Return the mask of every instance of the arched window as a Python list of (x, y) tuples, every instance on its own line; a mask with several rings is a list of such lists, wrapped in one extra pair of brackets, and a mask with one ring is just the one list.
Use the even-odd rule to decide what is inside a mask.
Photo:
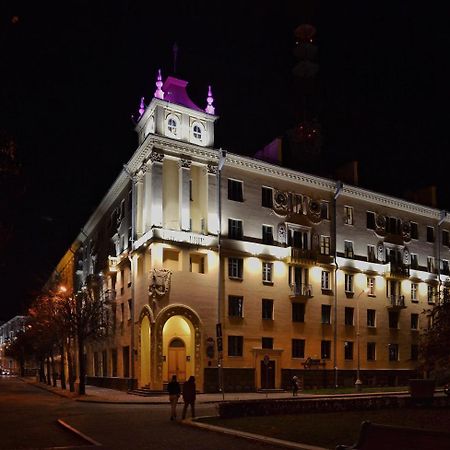
[(202, 139), (202, 130), (199, 125), (195, 124), (193, 128), (193, 134), (194, 138), (201, 141)]
[(170, 133), (176, 136), (177, 134), (177, 121), (173, 118), (169, 118), (168, 121), (167, 125), (169, 133)]

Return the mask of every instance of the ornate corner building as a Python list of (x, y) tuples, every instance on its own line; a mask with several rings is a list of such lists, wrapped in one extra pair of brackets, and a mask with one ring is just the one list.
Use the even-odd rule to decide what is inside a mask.
[(304, 385), (353, 385), (358, 375), (365, 384), (395, 384), (404, 382), (416, 372), (419, 331), (429, 325), (422, 311), (448, 294), (450, 221), (438, 210), (213, 148), (216, 118), (210, 87), (205, 110), (195, 105), (186, 94), (186, 82), (169, 76), (164, 83), (159, 73), (151, 104), (141, 103), (136, 128), (140, 144), (73, 244), (75, 288), (81, 286), (91, 274), (103, 274), (107, 336), (86, 346), (89, 382), (112, 387), (145, 387), (160, 391), (174, 374), (182, 381), (194, 374), (199, 388), (206, 392), (217, 391), (222, 383), (225, 391), (250, 391), (261, 388), (285, 388), (293, 374), (303, 377)]

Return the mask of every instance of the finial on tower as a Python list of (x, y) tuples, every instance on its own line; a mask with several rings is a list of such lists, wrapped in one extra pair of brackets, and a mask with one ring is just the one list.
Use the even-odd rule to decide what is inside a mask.
[(156, 84), (157, 88), (154, 94), (154, 96), (155, 98), (164, 99), (164, 93), (162, 89), (161, 89), (163, 85), (161, 73), (161, 69), (158, 69), (158, 72)]
[(145, 110), (145, 108), (144, 97), (141, 97), (139, 111), (138, 109), (139, 115), (139, 119), (144, 114)]
[(215, 108), (213, 105), (214, 98), (212, 96), (212, 92), (211, 87), (209, 84), (208, 88), (207, 107), (206, 105), (205, 111), (209, 114), (215, 114)]

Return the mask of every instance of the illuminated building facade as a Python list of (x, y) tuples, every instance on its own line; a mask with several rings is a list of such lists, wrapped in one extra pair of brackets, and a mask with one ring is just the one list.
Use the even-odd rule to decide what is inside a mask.
[[(224, 389), (229, 391), (287, 387), (293, 374), (303, 377), (305, 385), (355, 384), (358, 367), (363, 384), (397, 384), (411, 377), (416, 370), (419, 332), (428, 325), (421, 311), (447, 294), (446, 284), (449, 273), (449, 222), (441, 211), (333, 181), (213, 148), (215, 113), (210, 88), (205, 109), (198, 108), (186, 94), (186, 82), (168, 76), (164, 84), (159, 74), (155, 94), (148, 106), (142, 100), (136, 127), (140, 144), (76, 240), (75, 267), (78, 287), (92, 274), (103, 274), (109, 336), (87, 347), (89, 382), (120, 388), (145, 387), (159, 391), (174, 373), (182, 381), (194, 374), (200, 389), (214, 392), (219, 388), (218, 363), (222, 355)], [(216, 323), (221, 323), (221, 339), (217, 337)]]
[(27, 316), (16, 316), (0, 325), (0, 375), (4, 372), (7, 374), (20, 374), (20, 364), (13, 356), (8, 355), (7, 348), (15, 339), (19, 333), (23, 332), (25, 328), (27, 320)]

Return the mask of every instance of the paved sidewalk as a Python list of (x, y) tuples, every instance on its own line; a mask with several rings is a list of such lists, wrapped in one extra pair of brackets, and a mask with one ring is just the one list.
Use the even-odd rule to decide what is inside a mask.
[[(58, 387), (55, 388), (46, 384), (37, 382), (35, 378), (22, 378), (23, 381), (54, 393), (61, 396), (83, 402), (102, 403), (135, 404), (168, 404), (168, 395), (164, 394), (148, 397), (144, 397), (130, 394), (126, 392), (89, 385), (86, 386), (86, 395), (81, 396), (68, 390), (62, 390), (58, 380)], [(262, 393), (258, 392), (250, 393), (226, 393), (224, 395), (218, 393), (208, 394), (197, 394), (197, 403), (217, 403), (223, 401), (255, 400), (272, 399), (286, 399), (293, 398), (292, 393), (287, 392)], [(330, 397), (334, 398), (343, 397), (388, 395), (409, 395), (409, 393), (404, 391), (399, 392), (369, 393), (341, 394), (325, 395), (299, 394), (296, 398), (300, 399), (324, 397)]]

